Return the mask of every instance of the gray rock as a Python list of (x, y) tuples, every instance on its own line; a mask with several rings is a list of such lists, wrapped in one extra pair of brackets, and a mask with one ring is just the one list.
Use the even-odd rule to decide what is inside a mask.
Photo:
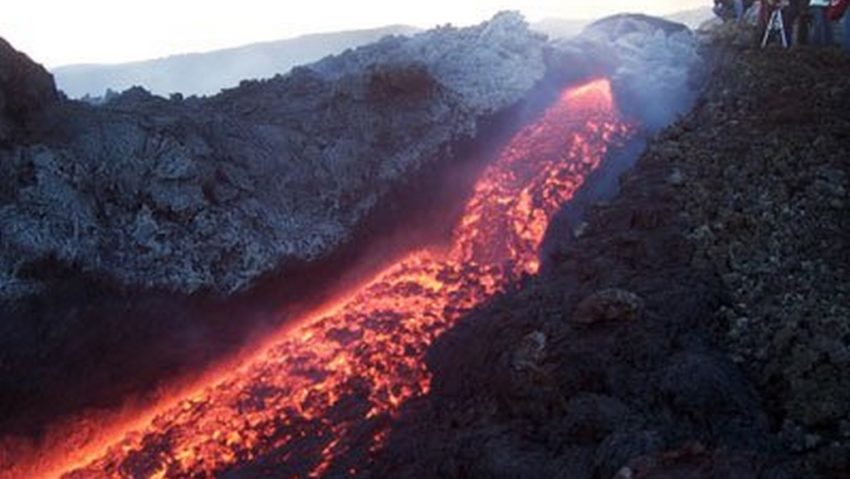
[(680, 186), (684, 184), (684, 177), (680, 169), (674, 169), (666, 181), (673, 186)]
[(544, 358), (547, 340), (546, 335), (540, 331), (535, 331), (525, 336), (515, 350), (511, 362), (513, 369), (520, 371), (525, 370), (539, 371), (539, 365)]

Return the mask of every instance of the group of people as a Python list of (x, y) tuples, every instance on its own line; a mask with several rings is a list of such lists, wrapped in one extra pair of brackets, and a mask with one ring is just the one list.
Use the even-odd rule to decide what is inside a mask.
[(845, 50), (850, 52), (850, 0), (764, 0), (758, 2), (754, 0), (714, 0), (715, 11), (722, 19), (743, 21), (747, 12), (754, 7), (759, 7), (757, 20), (761, 32), (767, 27), (771, 15), (776, 9), (780, 11), (784, 25), (787, 45), (811, 43), (815, 45), (829, 45), (834, 43), (833, 22), (839, 22), (842, 32), (839, 40)]

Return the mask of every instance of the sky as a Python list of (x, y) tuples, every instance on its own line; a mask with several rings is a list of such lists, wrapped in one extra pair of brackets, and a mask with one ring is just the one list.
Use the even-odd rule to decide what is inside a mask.
[(78, 63), (115, 63), (161, 57), (173, 54), (206, 51), (256, 42), (288, 38), (305, 34), (376, 27), (393, 24), (403, 24), (426, 28), (448, 23), (460, 26), (481, 22), (502, 10), (520, 10), (531, 22), (547, 18), (595, 18), (616, 12), (637, 11), (653, 14), (665, 14), (710, 4), (707, 0), (600, 0), (590, 1), (568, 0), (426, 0), (422, 1), (352, 0), (247, 0), (230, 1), (210, 0), (3, 0), (0, 9), (0, 36), (38, 62), (50, 67)]

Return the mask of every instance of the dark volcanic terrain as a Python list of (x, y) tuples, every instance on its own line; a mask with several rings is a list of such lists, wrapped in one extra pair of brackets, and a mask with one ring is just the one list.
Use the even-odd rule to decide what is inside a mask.
[(475, 313), (439, 340), (430, 353), (429, 366), (434, 373), (432, 395), (410, 403), (372, 477), (723, 478), (850, 478), (850, 343), (848, 174), (850, 169), (850, 59), (838, 51), (801, 49), (790, 52), (731, 47), (711, 34), (713, 69), (706, 91), (693, 111), (653, 140), (633, 170), (622, 177), (619, 197), (591, 205), (585, 223), (573, 229), (551, 227), (544, 273)]
[[(631, 478), (847, 479), (850, 466), (850, 313), (848, 309), (850, 126), (850, 58), (832, 50), (761, 51), (734, 41), (727, 28), (703, 33), (699, 54), (692, 34), (681, 26), (646, 17), (620, 16), (592, 25), (576, 40), (548, 42), (513, 14), (500, 14), (491, 22), (465, 29), (442, 28), (407, 39), (393, 37), (266, 81), (248, 82), (209, 99), (158, 98), (135, 88), (99, 107), (69, 101), (58, 94), (48, 73), (2, 42), (0, 52), (0, 434), (37, 431), (52, 419), (150, 386), (172, 371), (189, 370), (240, 344), (253, 324), (277, 325), (281, 306), (324, 285), (372, 241), (408, 225), (409, 216), (450, 218), (452, 201), (426, 209), (421, 198), (463, 199), (463, 180), (451, 190), (431, 190), (451, 171), (478, 172), (474, 158), (566, 84), (601, 76), (610, 78), (623, 111), (657, 135), (620, 183), (616, 197), (606, 187), (613, 171), (604, 165), (547, 233), (542, 271), (482, 306), (437, 340), (427, 356), (433, 379), (429, 393), (406, 403), (376, 459), (361, 477)], [(691, 113), (667, 127), (690, 102), (694, 76), (708, 79)], [(346, 476), (352, 463), (343, 454), (325, 469), (330, 477)]]

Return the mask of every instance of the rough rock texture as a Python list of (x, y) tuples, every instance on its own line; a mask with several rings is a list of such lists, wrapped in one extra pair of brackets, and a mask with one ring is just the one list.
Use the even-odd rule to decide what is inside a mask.
[[(207, 100), (153, 97), (140, 89), (131, 89), (98, 109), (68, 101), (51, 110), (40, 122), (35, 143), (0, 150), (4, 191), (0, 201), (0, 298), (36, 292), (43, 283), (41, 263), (56, 263), (88, 273), (106, 275), (121, 284), (183, 292), (209, 291), (226, 294), (241, 290), (288, 261), (314, 261), (348, 241), (358, 226), (389, 194), (434, 162), (451, 156), (451, 145), (474, 135), (479, 121), (522, 101), (545, 75), (544, 37), (531, 32), (518, 14), (503, 14), (482, 25), (465, 29), (443, 28), (409, 38), (394, 37), (267, 81), (252, 81)], [(27, 85), (26, 95), (3, 86), (13, 121), (21, 108), (45, 96), (41, 83), (16, 81), (10, 86)], [(18, 55), (5, 44), (3, 57)], [(50, 82), (46, 93), (56, 95)]]
[[(438, 340), (427, 359), (433, 375), (431, 396), (410, 403), (392, 433), (371, 477), (490, 477), (517, 478), (562, 477), (574, 479), (619, 477), (778, 478), (794, 470), (782, 457), (781, 441), (771, 433), (769, 420), (755, 389), (718, 342), (714, 313), (725, 302), (721, 281), (709, 268), (695, 268), (691, 262), (697, 247), (687, 237), (690, 222), (675, 213), (680, 189), (667, 181), (670, 164), (646, 155), (624, 182), (621, 194), (613, 202), (597, 205), (588, 214), (586, 232), (576, 240), (570, 228), (550, 230), (549, 236), (558, 245), (541, 275), (474, 313)], [(577, 308), (599, 313), (641, 310), (630, 321), (571, 322)], [(699, 454), (675, 454), (690, 444), (699, 444)], [(516, 367), (516, 357), (529, 358), (534, 367)], [(546, 337), (540, 348), (528, 348), (532, 337)]]
[[(239, 349), (259, 329), (274, 326), (333, 291), (348, 266), (363, 258), (366, 242), (399, 230), (398, 224), (424, 203), (417, 195), (444, 177), (450, 166), (474, 164), (460, 153), (476, 149), (476, 134), (495, 135), (539, 87), (547, 72), (545, 38), (531, 31), (517, 14), (503, 14), (484, 24), (466, 29), (443, 28), (411, 39), (393, 39), (264, 81), (250, 81), (212, 98), (161, 98), (135, 87), (98, 107), (59, 98), (49, 74), (3, 42), (0, 47), (3, 140), (0, 144), (0, 434), (38, 434), (44, 426), (89, 409), (114, 407), (130, 396), (144, 396), (163, 383), (191, 375)], [(579, 60), (562, 80), (586, 78), (593, 70)], [(429, 208), (448, 199), (428, 198)], [(444, 196), (463, 195), (447, 186)]]
[[(714, 45), (715, 65), (706, 93), (694, 111), (651, 143), (633, 171), (623, 176), (618, 198), (592, 207), (580, 236), (569, 226), (548, 232), (555, 247), (543, 274), (477, 311), (438, 341), (428, 358), (433, 377), (431, 396), (407, 406), (372, 477), (741, 478), (846, 478), (850, 467), (848, 405), (850, 348), (847, 304), (850, 217), (847, 206), (850, 59), (833, 50), (753, 51)], [(574, 324), (566, 320), (584, 298), (613, 287), (632, 292), (643, 298), (643, 314), (636, 320)], [(530, 336), (547, 340), (529, 354)], [(535, 367), (515, 368), (517, 353), (529, 363)]]
[[(227, 295), (249, 288), (262, 276), (284, 269), (288, 263), (315, 261), (344, 245), (392, 192), (403, 189), (436, 162), (452, 158), (452, 146), (475, 135), (482, 121), (526, 99), (543, 80), (563, 81), (593, 75), (613, 75), (624, 96), (633, 98), (631, 82), (668, 87), (668, 97), (676, 97), (690, 86), (684, 81), (698, 59), (691, 34), (679, 24), (639, 17), (618, 17), (592, 25), (580, 38), (550, 45), (515, 13), (502, 13), (482, 25), (461, 29), (443, 27), (408, 38), (394, 36), (266, 81), (247, 81), (210, 99), (159, 98), (135, 87), (98, 108), (67, 100), (44, 112), (34, 126), (31, 141), (0, 150), (0, 174), (5, 181), (0, 204), (0, 300), (39, 293), (58, 272), (77, 272), (109, 278), (121, 285), (187, 293), (206, 292)], [(35, 80), (4, 82), (0, 94), (17, 99), (6, 107), (13, 121), (39, 112), (57, 94), (48, 74)], [(12, 80), (44, 72), (39, 66), (18, 60)], [(23, 57), (4, 43), (3, 58)], [(644, 99), (625, 102), (640, 109)], [(25, 95), (13, 89), (25, 84)]]
[(711, 90), (698, 114), (675, 131), (675, 137), (658, 154), (670, 158), (685, 178), (682, 190), (688, 193), (684, 208), (695, 224), (689, 235), (700, 248), (694, 262), (714, 265), (732, 298), (717, 314), (717, 322), (729, 326), (725, 339), (735, 360), (753, 377), (787, 446), (826, 477), (845, 477), (850, 468), (850, 240), (850, 161), (850, 85), (850, 59), (838, 52), (803, 50), (789, 52), (743, 50), (726, 58), (727, 65), (716, 73), (715, 83), (724, 87)]

